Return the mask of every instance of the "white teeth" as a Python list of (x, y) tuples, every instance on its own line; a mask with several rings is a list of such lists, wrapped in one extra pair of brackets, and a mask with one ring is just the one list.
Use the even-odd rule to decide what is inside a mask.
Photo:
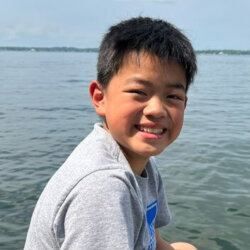
[(155, 128), (141, 127), (140, 126), (140, 130), (144, 132), (156, 134), (161, 134), (163, 131), (163, 129)]

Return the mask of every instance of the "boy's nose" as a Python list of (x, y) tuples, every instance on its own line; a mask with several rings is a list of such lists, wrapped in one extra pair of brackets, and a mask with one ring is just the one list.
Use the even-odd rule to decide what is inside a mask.
[(151, 116), (155, 118), (162, 118), (166, 116), (167, 115), (167, 111), (165, 106), (161, 99), (156, 97), (152, 98), (147, 102), (146, 108), (145, 106), (144, 111), (145, 112), (143, 112), (145, 116)]

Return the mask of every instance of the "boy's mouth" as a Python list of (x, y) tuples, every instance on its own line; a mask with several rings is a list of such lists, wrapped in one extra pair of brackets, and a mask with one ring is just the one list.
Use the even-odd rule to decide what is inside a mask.
[(165, 128), (157, 128), (149, 127), (141, 125), (136, 125), (136, 128), (140, 131), (146, 133), (152, 134), (159, 135), (163, 134), (166, 130)]

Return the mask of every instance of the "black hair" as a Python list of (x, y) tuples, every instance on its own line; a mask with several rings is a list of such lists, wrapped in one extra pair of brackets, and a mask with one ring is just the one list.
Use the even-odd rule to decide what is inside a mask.
[(166, 60), (174, 60), (184, 68), (186, 75), (186, 82), (187, 80), (186, 91), (187, 91), (190, 84), (193, 80), (197, 69), (195, 53), (191, 44), (187, 37), (173, 25), (165, 21), (158, 19), (154, 19), (147, 17), (136, 17), (121, 22), (111, 27), (110, 28), (104, 37), (100, 46), (97, 67), (98, 74), (97, 79), (104, 89), (107, 87), (111, 79), (118, 71), (122, 64), (125, 55), (131, 52), (147, 52), (158, 57), (159, 59)]

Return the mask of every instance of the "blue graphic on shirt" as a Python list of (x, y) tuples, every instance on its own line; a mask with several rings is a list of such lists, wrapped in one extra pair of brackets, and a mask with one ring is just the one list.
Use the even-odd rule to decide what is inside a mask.
[(157, 200), (147, 206), (147, 210), (146, 215), (148, 228), (150, 236), (150, 245), (148, 246), (148, 250), (153, 249), (155, 249), (156, 244), (155, 231), (155, 220), (158, 208), (158, 202)]

